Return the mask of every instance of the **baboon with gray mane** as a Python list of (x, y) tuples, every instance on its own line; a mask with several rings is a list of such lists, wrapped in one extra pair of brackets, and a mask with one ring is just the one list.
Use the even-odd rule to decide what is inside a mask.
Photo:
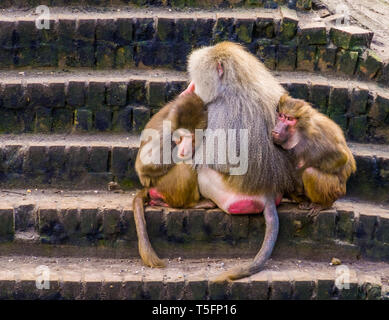
[(271, 254), (277, 238), (279, 226), (276, 204), (280, 202), (283, 194), (291, 191), (293, 187), (293, 170), (285, 152), (273, 144), (272, 138), (272, 130), (275, 124), (276, 116), (276, 108), (282, 95), (286, 93), (284, 89), (260, 61), (241, 46), (230, 42), (223, 42), (216, 45), (195, 50), (190, 56), (188, 62), (188, 69), (191, 83), (183, 93), (195, 92), (208, 106), (208, 129), (236, 129), (236, 138), (239, 142), (239, 129), (248, 129), (248, 157), (247, 172), (242, 175), (230, 175), (230, 170), (234, 165), (228, 162), (224, 164), (212, 163), (205, 163), (198, 166), (198, 179), (200, 192), (204, 197), (212, 200), (224, 211), (231, 214), (259, 213), (263, 211), (266, 224), (266, 232), (262, 247), (250, 265), (227, 271), (214, 281), (234, 280), (249, 276), (260, 271)]

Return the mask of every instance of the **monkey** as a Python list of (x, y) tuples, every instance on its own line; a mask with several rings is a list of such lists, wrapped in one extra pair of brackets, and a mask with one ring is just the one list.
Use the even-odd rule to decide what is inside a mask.
[(293, 98), (286, 94), (280, 98), (278, 110), (278, 119), (272, 133), (274, 143), (291, 152), (299, 183), (295, 193), (291, 194), (291, 198), (299, 203), (299, 208), (310, 210), (309, 216), (315, 219), (320, 211), (331, 207), (335, 201), (346, 193), (346, 183), (351, 174), (356, 171), (356, 163), (351, 151), (348, 147), (342, 130), (334, 121), (317, 111), (308, 103), (303, 100)]
[[(196, 165), (200, 193), (203, 197), (211, 200), (221, 209), (228, 214), (247, 214), (263, 212), (266, 225), (265, 237), (261, 248), (250, 265), (227, 271), (211, 281), (217, 282), (230, 281), (246, 277), (261, 271), (272, 252), (278, 235), (279, 225), (276, 205), (281, 201), (282, 195), (293, 189), (294, 180), (291, 165), (286, 151), (274, 145), (271, 134), (275, 124), (276, 116), (276, 108), (281, 97), (286, 91), (261, 62), (241, 45), (226, 41), (215, 45), (194, 50), (189, 56), (188, 61), (189, 85), (183, 94), (194, 92), (208, 105), (208, 121), (207, 130), (225, 130), (234, 129), (238, 140), (240, 131), (247, 130), (247, 169), (245, 173), (237, 175), (230, 173), (235, 164), (229, 162), (225, 163), (205, 163)], [(227, 149), (231, 148), (227, 143)]]
[[(157, 255), (151, 245), (148, 237), (144, 212), (144, 203), (150, 199), (149, 205), (169, 206), (176, 208), (213, 208), (214, 204), (208, 200), (200, 200), (200, 196), (197, 179), (197, 174), (192, 165), (184, 162), (155, 164), (151, 163), (145, 164), (142, 160), (142, 151), (150, 141), (143, 140), (138, 151), (135, 166), (136, 171), (144, 188), (137, 193), (133, 201), (134, 216), (138, 238), (138, 244), (140, 255), (144, 263), (151, 267), (164, 267), (165, 263)], [(165, 106), (153, 116), (144, 129), (154, 129), (161, 136), (156, 143), (162, 146), (166, 138), (171, 139), (170, 135), (163, 137), (163, 121), (170, 121), (172, 131), (178, 130), (178, 137), (172, 136), (177, 145), (177, 157), (181, 160), (188, 160), (196, 147), (194, 139), (194, 133), (196, 129), (205, 129), (207, 125), (207, 114), (206, 107), (201, 99), (194, 92), (184, 96), (180, 96)], [(159, 152), (158, 156), (163, 155)]]

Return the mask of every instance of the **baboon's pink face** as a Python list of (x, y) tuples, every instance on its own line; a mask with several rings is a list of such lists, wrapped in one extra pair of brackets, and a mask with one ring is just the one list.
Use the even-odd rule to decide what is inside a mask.
[(272, 135), (274, 143), (281, 145), (285, 143), (290, 139), (291, 139), (294, 134), (296, 130), (297, 119), (289, 115), (282, 113), (278, 113), (278, 116), (275, 127), (272, 131)]
[(190, 133), (185, 130), (180, 131), (180, 129), (178, 129), (178, 136), (179, 137), (175, 138), (175, 142), (177, 145), (177, 157), (182, 160), (190, 159), (193, 156), (194, 152), (195, 143), (194, 138), (194, 134)]

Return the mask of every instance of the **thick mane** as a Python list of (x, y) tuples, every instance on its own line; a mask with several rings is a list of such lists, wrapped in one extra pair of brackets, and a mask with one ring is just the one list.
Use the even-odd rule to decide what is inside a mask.
[[(196, 92), (208, 105), (208, 129), (236, 129), (236, 146), (239, 152), (239, 129), (248, 129), (248, 171), (243, 179), (237, 179), (238, 183), (234, 182), (238, 190), (248, 193), (268, 192), (272, 193), (288, 189), (291, 183), (291, 178), (284, 172), (291, 172), (287, 169), (288, 163), (284, 152), (272, 144), (271, 131), (275, 123), (276, 108), (281, 96), (286, 92), (261, 62), (239, 45), (228, 42), (224, 42), (212, 47), (203, 48), (193, 52), (189, 59), (188, 69), (191, 78), (196, 84)], [(220, 172), (229, 173), (230, 164), (220, 164), (216, 161), (210, 167)], [(224, 72), (220, 79), (217, 70), (220, 63)], [(234, 175), (227, 178), (233, 181)], [(234, 155), (235, 150), (231, 150)]]
[[(207, 47), (194, 51), (189, 58), (188, 69), (190, 76), (198, 86), (196, 90), (202, 99), (207, 103), (214, 98), (221, 95), (220, 88), (222, 87), (232, 95), (237, 94), (247, 94), (248, 101), (258, 101), (256, 105), (247, 104), (248, 111), (255, 113), (255, 109), (260, 108), (264, 111), (273, 116), (276, 107), (281, 97), (286, 91), (259, 60), (240, 45), (232, 42), (223, 42), (211, 47)], [(220, 80), (218, 79), (217, 66), (220, 62), (225, 72)], [(214, 88), (215, 83), (220, 83), (219, 88)]]
[[(262, 110), (273, 114), (281, 96), (285, 93), (285, 90), (260, 61), (243, 47), (241, 45), (227, 42), (223, 42), (215, 46), (211, 52), (215, 52), (214, 60), (216, 65), (220, 61), (224, 67), (225, 72), (221, 80), (222, 85), (233, 91), (237, 90), (241, 93), (248, 93), (250, 101), (258, 101), (258, 105), (248, 106), (250, 108), (262, 108)], [(261, 102), (266, 100), (266, 104)], [(255, 110), (250, 110), (250, 112), (255, 112)]]

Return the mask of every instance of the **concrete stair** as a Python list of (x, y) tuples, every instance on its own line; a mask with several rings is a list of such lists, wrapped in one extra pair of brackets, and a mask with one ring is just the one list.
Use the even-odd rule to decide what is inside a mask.
[(165, 8), (137, 9), (131, 7), (83, 10), (74, 10), (64, 7), (51, 7), (48, 21), (50, 25), (49, 29), (36, 29), (37, 16), (34, 11), (18, 10), (5, 11), (0, 17), (0, 47), (1, 51), (0, 68), (24, 68), (51, 67), (57, 68), (84, 67), (100, 69), (120, 69), (132, 67), (149, 68), (162, 67), (185, 71), (186, 57), (192, 49), (224, 40), (239, 41), (266, 63), (269, 68), (281, 71), (315, 71), (353, 76), (376, 81), (386, 86), (388, 85), (388, 63), (381, 58), (379, 54), (370, 48), (374, 33), (356, 26), (346, 27), (338, 27), (325, 20), (321, 20), (314, 12), (300, 13), (283, 7), (276, 9), (219, 9), (215, 11), (170, 10)]
[[(187, 73), (163, 69), (143, 70), (134, 68), (120, 71), (111, 70), (107, 71), (82, 70), (62, 71), (33, 70), (20, 72), (10, 71), (0, 72), (0, 106), (4, 116), (0, 120), (0, 133), (63, 133), (86, 132), (140, 132), (152, 114), (182, 91), (187, 84)], [(342, 127), (347, 138), (354, 141), (361, 142), (388, 143), (389, 139), (389, 95), (387, 90), (372, 82), (357, 80), (349, 77), (325, 76), (309, 72), (284, 72), (274, 71), (274, 75), (293, 97), (310, 101), (314, 107), (326, 114)]]
[[(268, 262), (268, 269), (250, 278), (228, 283), (219, 284), (212, 282), (212, 278), (227, 268), (250, 262), (245, 259), (220, 260), (216, 259), (173, 259), (168, 262), (168, 268), (153, 270), (143, 267), (138, 260), (121, 259), (69, 258), (32, 258), (9, 256), (1, 256), (0, 261), (0, 299), (62, 299), (113, 300), (131, 299), (176, 300), (217, 300), (224, 299), (243, 300), (247, 299), (266, 300), (283, 300), (287, 299), (300, 300), (315, 299), (324, 300), (337, 299), (348, 300), (352, 299), (377, 300), (388, 296), (388, 288), (384, 282), (389, 271), (388, 265), (380, 263), (355, 263), (346, 265), (349, 272), (349, 288), (341, 290), (337, 289), (335, 282), (338, 277), (335, 266), (304, 260), (272, 260)], [(48, 289), (36, 289), (36, 275), (41, 275), (43, 270), (50, 270)]]
[[(311, 9), (311, 1), (285, 1), (226, 1), (28, 0), (4, 0), (0, 7), (0, 53), (0, 299), (287, 299), (389, 299), (389, 65), (372, 44), (374, 32), (355, 26), (345, 28), (335, 26), (330, 19), (319, 19), (321, 13)], [(263, 61), (292, 96), (304, 99), (337, 122), (343, 129), (356, 160), (358, 169), (348, 182), (347, 195), (313, 221), (294, 204), (284, 200), (279, 208), (280, 232), (274, 252), (264, 271), (247, 279), (221, 284), (212, 283), (212, 277), (231, 267), (249, 262), (261, 245), (265, 229), (263, 215), (229, 216), (218, 210), (182, 210), (153, 207), (146, 207), (146, 218), (151, 242), (156, 250), (168, 263), (168, 268), (155, 270), (143, 266), (138, 255), (131, 200), (140, 184), (133, 168), (141, 130), (153, 114), (185, 88), (188, 78), (185, 72), (187, 55), (195, 48), (216, 43), (223, 40), (238, 41)], [(48, 5), (50, 9), (50, 30), (39, 30), (35, 27), (36, 5)], [(350, 273), (350, 289), (339, 290), (335, 283), (339, 277), (337, 266), (328, 264), (336, 257)], [(36, 289), (37, 266), (46, 266), (50, 272), (50, 289)], [(122, 189), (107, 192), (107, 183), (116, 181)]]
[[(123, 189), (130, 189), (140, 185), (134, 167), (139, 144), (139, 134), (123, 134), (99, 133), (97, 134), (52, 134), (48, 135), (34, 134), (4, 135), (0, 136), (0, 152), (3, 162), (0, 168), (0, 187), (5, 188), (23, 188), (27, 189), (42, 188), (60, 188), (81, 190), (86, 189), (107, 190), (107, 184), (112, 181), (119, 183)], [(389, 203), (389, 179), (388, 175), (389, 161), (389, 146), (369, 144), (349, 143), (357, 162), (358, 170), (349, 180), (347, 188), (347, 196), (352, 199), (359, 199)]]
[[(0, 222), (1, 220), (0, 249), (1, 254), (12, 254), (56, 256), (93, 256), (111, 258), (138, 257), (137, 240), (133, 218), (132, 201), (135, 191), (116, 193), (105, 191), (17, 190), (1, 190)], [(361, 259), (389, 262), (389, 207), (385, 206), (347, 200), (339, 200), (332, 209), (324, 211), (315, 222), (308, 219), (306, 211), (298, 210), (295, 204), (285, 202), (278, 208), (280, 223), (280, 234), (272, 257), (285, 258), (315, 259), (317, 261), (330, 261), (334, 255), (344, 260), (354, 261)], [(157, 251), (165, 258), (180, 257), (194, 258), (199, 257), (249, 257), (256, 254), (264, 238), (265, 226), (262, 215), (229, 216), (218, 210), (184, 210), (154, 207), (146, 209), (146, 218), (149, 230), (149, 235)]]
[(215, 0), (203, 0), (201, 1), (185, 0), (105, 0), (28, 0), (5, 0), (0, 6), (0, 8), (15, 7), (28, 8), (40, 5), (65, 6), (73, 5), (78, 7), (86, 6), (105, 7), (120, 6), (127, 5), (131, 7), (159, 7), (182, 8), (186, 7), (193, 8), (193, 7), (206, 8), (246, 7), (250, 8), (255, 7), (276, 8), (282, 5), (289, 5), (291, 8), (304, 10), (308, 10), (312, 8), (312, 0), (298, 0), (294, 1), (282, 0)]

